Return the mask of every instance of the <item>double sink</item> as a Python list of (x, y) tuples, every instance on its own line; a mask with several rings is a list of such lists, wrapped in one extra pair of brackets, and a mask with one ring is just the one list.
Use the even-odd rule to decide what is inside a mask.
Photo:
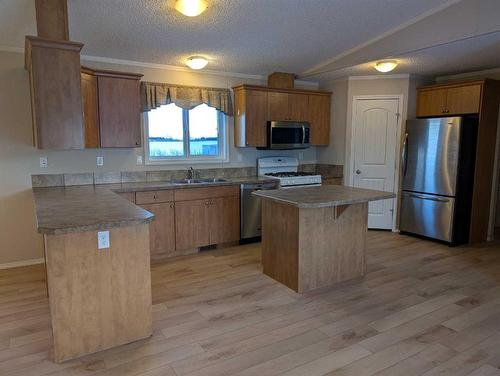
[(227, 179), (217, 178), (205, 178), (203, 179), (184, 179), (172, 180), (172, 183), (177, 184), (204, 184), (217, 183), (228, 182), (228, 180)]

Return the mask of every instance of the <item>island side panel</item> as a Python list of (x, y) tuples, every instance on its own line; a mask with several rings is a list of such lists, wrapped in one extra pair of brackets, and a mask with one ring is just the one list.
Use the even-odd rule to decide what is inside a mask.
[(294, 290), (298, 292), (298, 259), (299, 209), (291, 205), (284, 204), (265, 199), (262, 199), (262, 256), (263, 272), (267, 275)]
[(322, 287), (331, 286), (339, 282), (363, 276), (366, 268), (365, 253), (365, 246), (367, 229), (368, 209), (368, 203), (362, 203), (325, 208), (311, 209), (300, 209), (299, 222), (300, 233), (299, 238), (299, 277), (298, 292), (307, 292)]
[(97, 249), (97, 231), (44, 236), (47, 268), (49, 298), (54, 345), (54, 361), (59, 362), (127, 343), (150, 336), (152, 332), (152, 307), (149, 238), (149, 225), (142, 225), (110, 229), (110, 249)]

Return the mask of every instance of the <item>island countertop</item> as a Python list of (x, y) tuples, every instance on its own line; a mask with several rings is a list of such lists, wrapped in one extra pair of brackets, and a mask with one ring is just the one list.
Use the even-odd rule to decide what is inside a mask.
[(395, 193), (335, 185), (324, 185), (320, 186), (274, 190), (264, 190), (251, 193), (262, 198), (284, 203), (295, 206), (299, 208), (320, 208), (361, 203), (378, 200), (394, 198)]

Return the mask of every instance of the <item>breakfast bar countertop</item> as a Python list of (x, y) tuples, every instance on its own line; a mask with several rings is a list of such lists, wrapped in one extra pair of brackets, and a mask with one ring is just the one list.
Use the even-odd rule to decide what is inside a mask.
[(33, 193), (35, 210), (36, 226), (39, 233), (52, 234), (60, 234), (76, 232), (94, 231), (126, 226), (131, 226), (152, 221), (154, 215), (115, 193), (145, 191), (213, 187), (246, 183), (276, 182), (276, 180), (252, 176), (247, 177), (232, 178), (210, 183), (183, 184), (170, 181), (146, 182), (133, 182), (109, 184), (44, 187), (33, 187)]
[(391, 192), (387, 192), (336, 185), (324, 185), (320, 186), (274, 190), (266, 190), (254, 192), (253, 194), (262, 198), (268, 199), (306, 209), (309, 208), (321, 208), (361, 203), (378, 200), (394, 198), (395, 194)]

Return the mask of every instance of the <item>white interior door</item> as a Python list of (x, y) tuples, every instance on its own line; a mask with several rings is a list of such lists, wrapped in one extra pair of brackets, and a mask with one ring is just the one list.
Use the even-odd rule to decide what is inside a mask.
[[(398, 98), (390, 99), (365, 99), (355, 98), (354, 102), (353, 123), (353, 143), (354, 159), (352, 175), (354, 187), (394, 192), (395, 178), (397, 129), (399, 121), (399, 110), (400, 104)], [(395, 199), (389, 199), (369, 203), (368, 227), (379, 229), (392, 229), (395, 204)]]

